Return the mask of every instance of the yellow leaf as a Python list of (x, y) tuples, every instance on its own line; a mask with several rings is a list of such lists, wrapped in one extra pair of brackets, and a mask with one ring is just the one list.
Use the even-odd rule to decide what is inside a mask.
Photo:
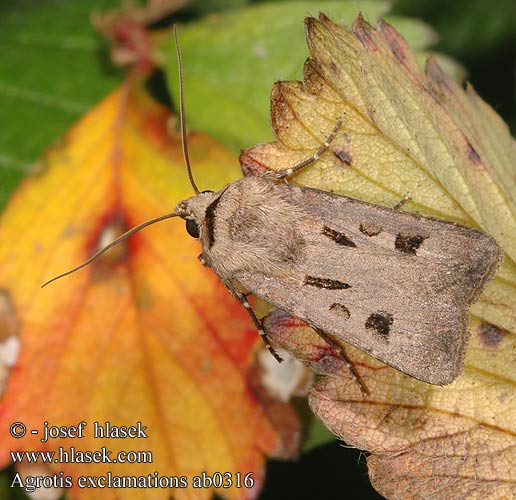
[(294, 165), (311, 156), (323, 143), (339, 119), (344, 122), (330, 148), (317, 163), (294, 176), (293, 182), (342, 194), (393, 208), (404, 196), (410, 198), (402, 209), (474, 226), (494, 236), (507, 257), (470, 312), (471, 343), (465, 361), (465, 375), (443, 388), (420, 383), (350, 347), (345, 349), (370, 392), (364, 399), (344, 366), (308, 327), (281, 313), (275, 315), (275, 341), (309, 363), (318, 372), (331, 375), (320, 380), (310, 394), (310, 405), (325, 424), (346, 442), (373, 453), (368, 460), (373, 485), (388, 498), (404, 499), (481, 498), (516, 498), (516, 401), (514, 359), (516, 346), (516, 179), (514, 175), (515, 142), (499, 117), (470, 87), (463, 91), (431, 58), (422, 71), (405, 41), (392, 27), (380, 20), (375, 30), (359, 17), (350, 31), (321, 16), (319, 20), (307, 18), (306, 29), (311, 58), (305, 63), (304, 82), (279, 82), (272, 92), (272, 118), (277, 141), (247, 150), (240, 155), (244, 170), (249, 174)]

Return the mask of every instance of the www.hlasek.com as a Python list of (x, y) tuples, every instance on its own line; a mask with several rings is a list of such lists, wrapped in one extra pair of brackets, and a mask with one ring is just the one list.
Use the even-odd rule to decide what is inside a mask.
[[(254, 486), (253, 473), (227, 472), (205, 472), (189, 477), (183, 475), (173, 476), (162, 475), (157, 471), (144, 475), (128, 475), (122, 476), (107, 472), (103, 475), (87, 475), (72, 477), (62, 472), (45, 475), (24, 475), (18, 472), (10, 484), (12, 488), (20, 487), (30, 494), (39, 489), (58, 488), (67, 489), (75, 486), (82, 489), (127, 488), (213, 488), (217, 489), (240, 488), (250, 489)], [(106, 464), (117, 463), (132, 464), (153, 463), (152, 451), (120, 451), (115, 454), (104, 446), (95, 451), (81, 450), (73, 446), (67, 448), (61, 446), (55, 451), (10, 451), (13, 464), (38, 465), (62, 463), (91, 464)], [(103, 423), (93, 422), (91, 437), (109, 439), (147, 439), (147, 427), (138, 422), (132, 426), (115, 426), (108, 422)], [(44, 421), (40, 441), (44, 443), (59, 438), (82, 439), (85, 435), (88, 425), (85, 421), (73, 426), (53, 426)], [(11, 437), (22, 439), (29, 431), (22, 422), (14, 422), (10, 428)], [(35, 435), (40, 434), (40, 430), (34, 428), (29, 432)]]

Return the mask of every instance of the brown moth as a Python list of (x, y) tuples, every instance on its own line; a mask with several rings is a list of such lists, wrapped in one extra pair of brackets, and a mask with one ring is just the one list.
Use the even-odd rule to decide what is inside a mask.
[(185, 220), (188, 233), (202, 243), (201, 264), (213, 269), (228, 289), (247, 309), (270, 351), (280, 360), (269, 344), (261, 322), (254, 314), (240, 286), (280, 309), (306, 322), (339, 352), (364, 393), (364, 388), (340, 346), (340, 341), (348, 342), (394, 368), (424, 382), (441, 385), (451, 383), (462, 371), (468, 335), (467, 323), (469, 306), (479, 294), (484, 284), (492, 277), (501, 258), (501, 252), (493, 238), (472, 228), (446, 221), (410, 214), (311, 188), (294, 186), (285, 181), (291, 175), (315, 161), (324, 153), (331, 150), (331, 144), (341, 125), (339, 121), (326, 141), (314, 155), (294, 167), (244, 178), (227, 185), (218, 192), (199, 192), (191, 176), (184, 123), (181, 58), (178, 50), (180, 75), (181, 125), (186, 166), (195, 195), (177, 204), (176, 211), (146, 222), (123, 235), (76, 268), (55, 278), (51, 281), (82, 268), (121, 240), (155, 222), (177, 216)]

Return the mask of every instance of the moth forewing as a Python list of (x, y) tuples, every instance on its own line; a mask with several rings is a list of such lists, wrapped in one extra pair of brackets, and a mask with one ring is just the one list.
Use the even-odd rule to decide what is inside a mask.
[(203, 224), (210, 229), (203, 240), (203, 255), (224, 282), (235, 280), (271, 304), (307, 322), (316, 328), (352, 344), (391, 366), (420, 380), (435, 384), (449, 384), (461, 373), (467, 341), (467, 318), (469, 306), (487, 280), (491, 278), (500, 258), (500, 250), (492, 238), (471, 228), (435, 219), (396, 211), (310, 188), (296, 187), (277, 180), (270, 173), (237, 181), (214, 195)]

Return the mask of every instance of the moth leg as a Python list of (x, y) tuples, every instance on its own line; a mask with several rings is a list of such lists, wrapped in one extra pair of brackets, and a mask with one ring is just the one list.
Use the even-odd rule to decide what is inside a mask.
[(310, 325), (315, 332), (328, 344), (337, 352), (340, 357), (344, 362), (352, 377), (357, 384), (363, 396), (368, 396), (368, 391), (354, 367), (353, 363), (350, 360), (346, 354), (343, 348), (333, 337), (322, 330), (311, 325)]
[(262, 321), (258, 319), (251, 306), (247, 300), (247, 296), (251, 293), (244, 293), (236, 287), (233, 283), (227, 281), (223, 281), (228, 290), (236, 297), (246, 310), (250, 316), (253, 323), (263, 341), (266, 348), (273, 356), (278, 362), (284, 361), (274, 349), (270, 343), (268, 336), (263, 328)]
[(342, 125), (342, 121), (338, 120), (333, 130), (327, 138), (323, 145), (315, 154), (298, 164), (289, 168), (281, 170), (274, 172), (274, 176), (278, 179), (284, 179), (290, 176), (295, 173), (301, 169), (318, 160), (318, 158), (328, 150), (339, 129), (340, 129)]
[(403, 198), (394, 205), (393, 210), (399, 210), (406, 202), (410, 200), (410, 198), (408, 195), (404, 195)]

